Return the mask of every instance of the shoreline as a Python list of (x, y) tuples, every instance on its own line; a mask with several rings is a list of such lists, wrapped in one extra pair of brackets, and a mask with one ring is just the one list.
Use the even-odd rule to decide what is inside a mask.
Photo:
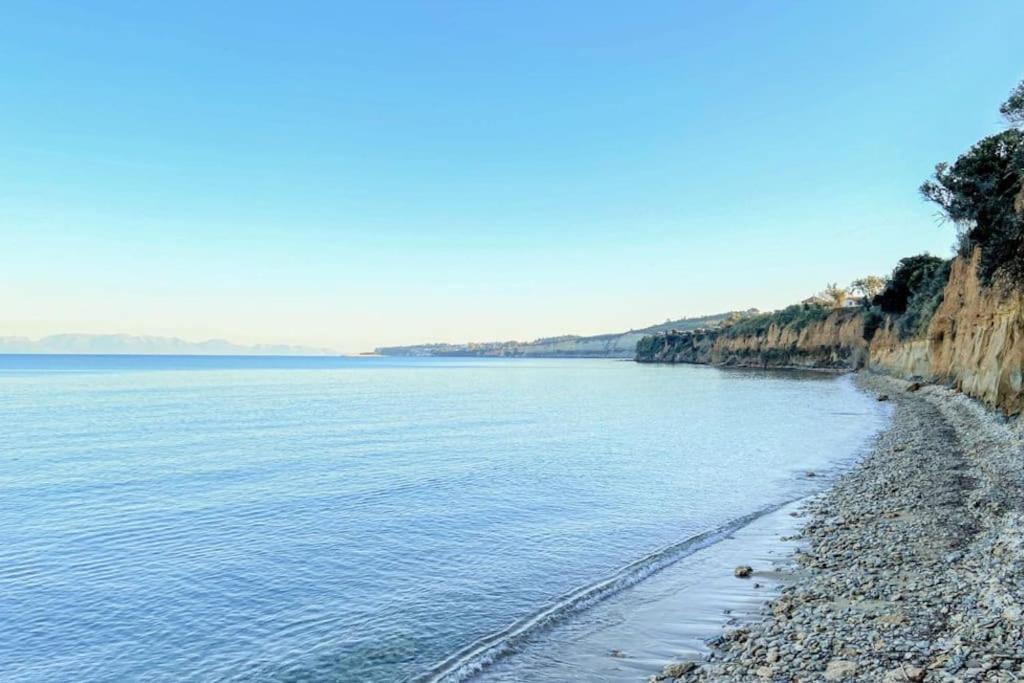
[(864, 459), (805, 505), (806, 525), (794, 538), (799, 543), (784, 572), (791, 577), (778, 597), (765, 603), (763, 611), (710, 641), (711, 650), (704, 660), (669, 663), (652, 681), (706, 681), (1015, 681), (1024, 678), (1024, 481), (1024, 450), (1021, 427), (973, 400), (937, 385), (907, 392), (908, 382), (881, 375), (860, 373), (856, 383), (872, 395), (886, 394), (895, 406), (890, 424)]
[[(497, 659), (467, 679), (477, 683), (509, 683), (515, 681), (589, 681), (615, 683), (644, 680), (654, 671), (658, 671), (668, 657), (697, 658), (708, 652), (707, 639), (737, 621), (758, 616), (765, 599), (779, 595), (780, 578), (773, 569), (796, 548), (793, 542), (779, 542), (780, 537), (796, 533), (803, 523), (796, 513), (809, 498), (819, 494), (813, 493), (755, 515), (714, 533), (715, 538), (648, 576), (554, 625), (544, 636), (524, 643), (513, 655)], [(736, 581), (732, 575), (733, 566), (752, 559), (766, 568), (748, 581)]]
[[(615, 683), (642, 680), (659, 670), (667, 659), (697, 659), (709, 653), (708, 639), (740, 621), (757, 617), (766, 599), (776, 596), (790, 577), (781, 573), (796, 545), (791, 539), (803, 527), (806, 503), (823, 494), (839, 476), (852, 470), (869, 453), (875, 437), (886, 427), (880, 422), (859, 440), (859, 444), (845, 456), (793, 473), (797, 483), (789, 498), (748, 513), (671, 546), (688, 548), (620, 589), (603, 592), (599, 600), (588, 600), (583, 610), (572, 609), (575, 600), (569, 601), (569, 611), (549, 620), (544, 612), (531, 615), (528, 622), (540, 621), (541, 629), (521, 629), (520, 621), (450, 656), (418, 680), (531, 681), (576, 680), (585, 671), (587, 680)], [(733, 568), (742, 563), (758, 564), (749, 582), (733, 578)], [(791, 371), (773, 368), (719, 368), (709, 365), (708, 370), (764, 371), (792, 377)], [(588, 592), (609, 582), (606, 578), (573, 592)], [(858, 398), (874, 409), (874, 399), (857, 390)], [(853, 389), (854, 376), (843, 380)], [(509, 635), (514, 642), (509, 650), (505, 646)], [(649, 565), (646, 557), (633, 564)], [(652, 554), (661, 556), (668, 547)]]

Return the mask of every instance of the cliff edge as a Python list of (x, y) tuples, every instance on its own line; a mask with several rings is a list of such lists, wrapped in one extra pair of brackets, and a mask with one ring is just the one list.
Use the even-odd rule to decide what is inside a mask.
[(899, 316), (889, 315), (874, 319), (877, 313), (866, 308), (829, 310), (818, 306), (791, 307), (782, 311), (749, 318), (720, 329), (670, 332), (643, 338), (637, 345), (637, 362), (695, 363), (724, 366), (809, 368), (852, 371), (864, 368), (898, 377), (945, 384), (1011, 414), (1024, 413), (1024, 295), (1015, 283), (984, 285), (979, 276), (980, 250), (975, 250), (971, 257), (956, 257), (951, 264), (940, 302), (921, 332), (907, 335)]

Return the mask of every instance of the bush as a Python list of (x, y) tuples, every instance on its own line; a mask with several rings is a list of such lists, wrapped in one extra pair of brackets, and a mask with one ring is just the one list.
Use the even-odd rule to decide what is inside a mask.
[(744, 318), (723, 329), (723, 334), (730, 337), (747, 336), (760, 336), (766, 334), (773, 323), (779, 326), (795, 325), (796, 329), (801, 329), (815, 322), (824, 320), (831, 311), (826, 307), (814, 304), (796, 304), (776, 312), (759, 314)]
[(900, 315), (906, 312), (911, 299), (944, 265), (948, 265), (945, 260), (927, 253), (902, 259), (894, 270), (886, 286), (880, 294), (875, 297), (872, 303), (885, 313), (893, 315)]
[(906, 338), (917, 336), (925, 331), (936, 310), (943, 300), (945, 288), (949, 278), (951, 261), (943, 261), (939, 267), (933, 270), (916, 283), (905, 312), (897, 321), (897, 328), (900, 338)]
[(944, 290), (949, 278), (951, 262), (926, 253), (902, 259), (895, 269), (885, 289), (873, 300), (872, 305), (865, 317), (865, 338), (870, 340), (882, 322), (884, 313), (895, 317), (896, 329), (901, 338), (916, 336), (925, 330), (935, 311), (943, 299)]
[(885, 315), (882, 311), (880, 307), (871, 305), (864, 312), (864, 319), (863, 338), (869, 342), (873, 339), (877, 331), (881, 326), (885, 319)]

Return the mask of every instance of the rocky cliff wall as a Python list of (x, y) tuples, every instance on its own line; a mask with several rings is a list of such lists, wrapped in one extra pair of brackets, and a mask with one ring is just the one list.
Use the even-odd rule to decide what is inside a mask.
[(865, 316), (858, 310), (836, 310), (819, 321), (783, 325), (773, 324), (764, 331), (744, 335), (715, 330), (671, 333), (646, 338), (638, 344), (636, 359), (641, 362), (675, 362), (754, 367), (792, 367), (855, 370), (865, 366), (876, 372), (952, 385), (961, 391), (1012, 414), (1024, 412), (1024, 296), (1018, 287), (984, 287), (977, 277), (977, 252), (972, 259), (958, 258), (953, 263), (943, 299), (922, 337), (901, 340), (891, 319), (878, 329), (869, 345), (864, 339)]
[(713, 364), (736, 366), (821, 368), (826, 369), (855, 369), (863, 364), (869, 346), (864, 339), (864, 319), (856, 310), (837, 310), (822, 320), (808, 324), (770, 325), (765, 333), (754, 335), (732, 336), (726, 333), (719, 335), (711, 350), (710, 357)]
[(833, 369), (855, 369), (863, 364), (868, 347), (864, 337), (864, 319), (856, 310), (837, 310), (821, 320), (806, 324), (795, 323), (784, 325), (773, 323), (765, 331), (754, 334), (735, 334), (713, 330), (669, 333), (648, 338), (638, 346), (637, 361), (645, 362), (693, 363), (748, 367), (791, 367)]
[(639, 362), (668, 363), (712, 364), (712, 349), (719, 332), (712, 330), (697, 330), (695, 331), (672, 331), (643, 338), (637, 345), (637, 351), (635, 359)]
[(959, 258), (954, 261), (942, 302), (936, 311), (922, 339), (900, 340), (890, 324), (878, 331), (871, 343), (869, 365), (871, 369), (907, 378), (918, 377), (929, 381), (950, 384), (969, 395), (1014, 414), (1024, 410), (1024, 297), (1017, 288), (984, 287), (977, 277), (977, 261), (979, 257), (977, 251), (972, 259)]

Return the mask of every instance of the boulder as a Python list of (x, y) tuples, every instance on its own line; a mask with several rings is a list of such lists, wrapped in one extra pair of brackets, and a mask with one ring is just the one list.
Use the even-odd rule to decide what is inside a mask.
[(745, 565), (740, 565), (735, 568), (734, 572), (734, 576), (741, 578), (747, 578), (751, 576), (753, 571), (752, 567)]

